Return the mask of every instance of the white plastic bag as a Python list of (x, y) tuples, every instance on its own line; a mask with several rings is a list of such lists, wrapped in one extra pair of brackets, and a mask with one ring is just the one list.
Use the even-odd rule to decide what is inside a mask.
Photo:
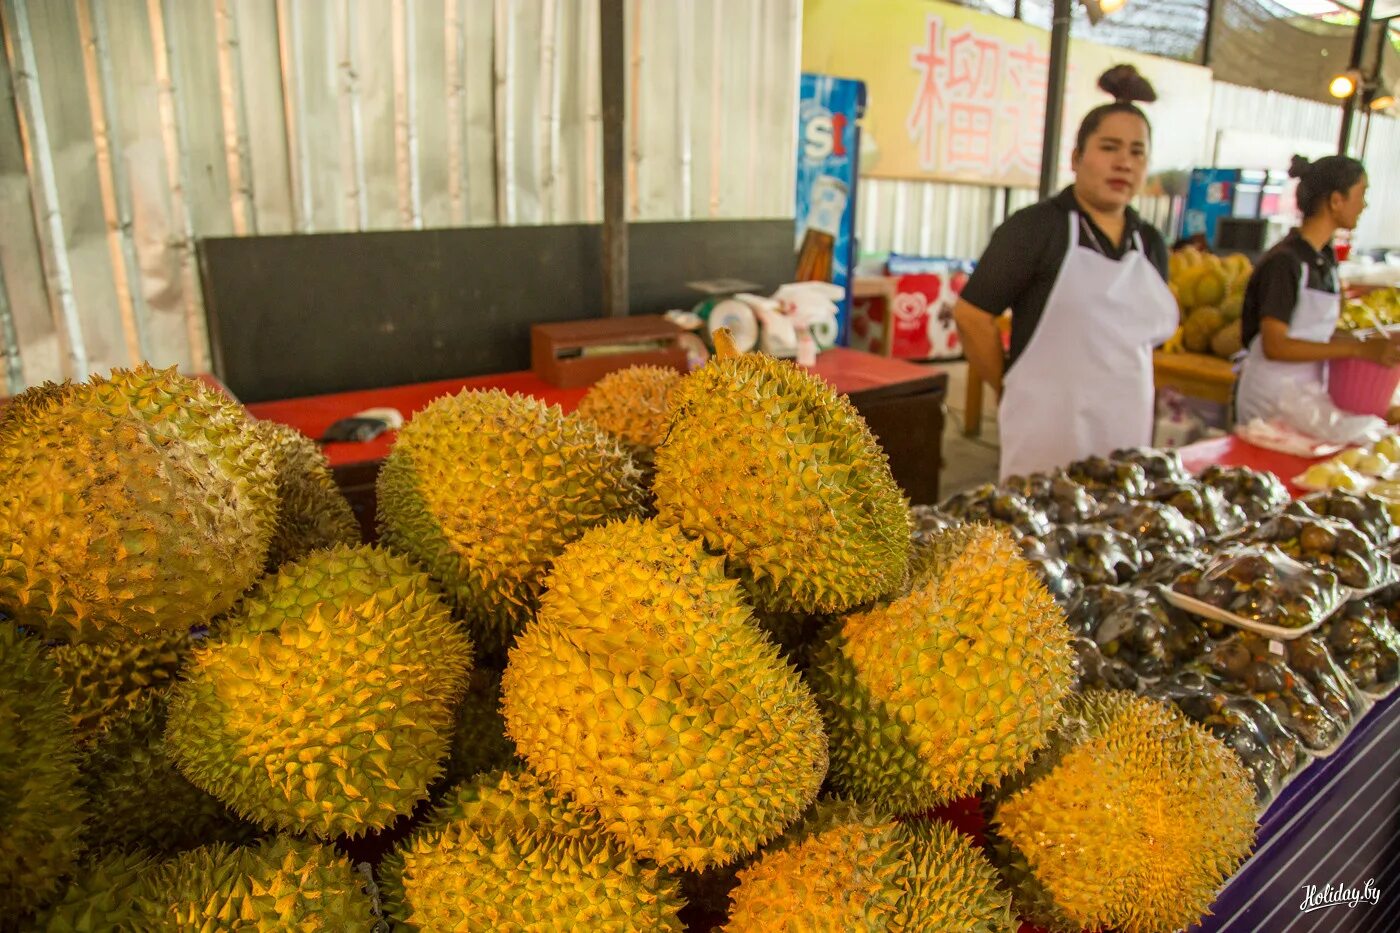
[(1325, 388), (1315, 384), (1308, 384), (1298, 391), (1281, 399), (1278, 404), (1278, 417), (1296, 430), (1322, 441), (1350, 446), (1374, 443), (1390, 431), (1384, 420), (1375, 416), (1355, 414), (1341, 410), (1332, 401)]

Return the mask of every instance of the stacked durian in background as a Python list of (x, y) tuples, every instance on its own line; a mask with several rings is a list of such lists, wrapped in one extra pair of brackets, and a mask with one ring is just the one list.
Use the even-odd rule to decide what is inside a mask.
[[(1195, 922), (1248, 851), (1254, 834), (1253, 789), (1230, 750), (1167, 706), (1122, 693), (1072, 694), (1072, 652), (1063, 614), (1009, 536), (988, 526), (962, 526), (914, 545), (908, 512), (875, 439), (849, 403), (804, 369), (757, 355), (739, 355), (722, 335), (716, 359), (690, 375), (630, 370), (601, 381), (575, 415), (500, 392), (467, 392), (435, 401), (404, 426), (379, 478), (381, 545), (365, 546), (315, 444), (289, 430), (250, 421), (239, 407), (197, 382), (149, 368), (25, 392), (0, 420), (0, 737), (0, 930), (683, 930), (683, 921), (725, 920), (727, 930), (1011, 931), (1018, 912), (1057, 929), (1171, 930)], [(985, 850), (927, 811), (974, 792), (988, 800), (992, 838)]]

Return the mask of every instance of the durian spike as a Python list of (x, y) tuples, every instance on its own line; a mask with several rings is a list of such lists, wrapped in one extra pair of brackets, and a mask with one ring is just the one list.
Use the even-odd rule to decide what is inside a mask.
[(731, 331), (727, 328), (722, 327), (715, 330), (712, 335), (715, 347), (715, 357), (721, 360), (735, 358), (741, 355), (734, 342)]

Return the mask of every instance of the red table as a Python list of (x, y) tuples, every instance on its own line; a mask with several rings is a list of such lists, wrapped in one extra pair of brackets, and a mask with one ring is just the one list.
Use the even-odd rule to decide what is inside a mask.
[(1283, 481), (1293, 495), (1299, 495), (1304, 491), (1290, 483), (1291, 479), (1305, 471), (1307, 467), (1325, 458), (1306, 458), (1265, 449), (1251, 444), (1234, 435), (1202, 441), (1181, 448), (1180, 453), (1186, 468), (1196, 474), (1212, 464), (1227, 466), (1242, 466), (1273, 473)]
[[(820, 354), (812, 370), (849, 397), (885, 449), (897, 481), (914, 504), (936, 502), (947, 375), (935, 368), (845, 348), (832, 348)], [(407, 419), (439, 397), (469, 389), (497, 389), (529, 395), (571, 412), (588, 389), (560, 389), (525, 371), (250, 404), (246, 407), (255, 418), (285, 423), (316, 439), (334, 422), (368, 408), (393, 407)], [(390, 431), (365, 443), (332, 443), (323, 446), (339, 485), (351, 502), (366, 534), (373, 540), (374, 483), (380, 462), (388, 455), (396, 435)]]

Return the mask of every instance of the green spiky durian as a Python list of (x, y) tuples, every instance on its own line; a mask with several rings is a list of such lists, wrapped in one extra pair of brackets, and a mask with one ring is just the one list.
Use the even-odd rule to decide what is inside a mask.
[(509, 767), (515, 759), (515, 746), (507, 734), (501, 708), (501, 672), (479, 666), (472, 674), (467, 691), (458, 707), (450, 757), (447, 765), (445, 779), (454, 784), (479, 774)]
[(809, 679), (821, 705), (831, 739), (831, 784), (840, 792), (904, 813), (914, 813), (977, 790), (1021, 769), (1045, 742), (1072, 683), (1072, 652), (1063, 613), (1010, 537), (1001, 531), (983, 526), (950, 538), (933, 564), (944, 569), (904, 598), (846, 618), (814, 653)]
[(1130, 933), (1180, 929), (1196, 924), (1206, 913), (1218, 889), (1250, 852), (1256, 827), (1254, 792), (1238, 758), (1224, 744), (1170, 706), (1125, 692), (1092, 691), (1069, 699), (1060, 731), (1051, 747), (1013, 787), (1006, 788), (993, 818), (998, 849), (1010, 868), (1022, 914), (1056, 931), (1111, 928)]
[(996, 871), (965, 837), (943, 823), (902, 826), (866, 807), (840, 800), (823, 800), (795, 831), (743, 871), (732, 895), (733, 907), (726, 933), (798, 930), (826, 933), (857, 931), (904, 933), (1012, 933), (1016, 928), (1009, 895), (998, 889)]
[(629, 455), (593, 425), (526, 397), (497, 391), (467, 391), (435, 401), (404, 426), (378, 477), (378, 502), (382, 543), (415, 559), (442, 583), (468, 620), (483, 652), (503, 649), (536, 608), (544, 573), (561, 550), (590, 527), (640, 511), (643, 499), (638, 472)]
[(153, 920), (143, 912), (138, 896), (143, 891), (144, 878), (160, 867), (158, 861), (141, 852), (125, 853), (119, 852), (107, 855), (79, 867), (59, 898), (41, 914), (36, 928), (44, 933), (142, 933), (153, 929)]
[(78, 754), (64, 701), (64, 689), (37, 638), (27, 637), (8, 624), (0, 626), (0, 901), (6, 905), (0, 925), (39, 906), (57, 890), (59, 879), (73, 867), (80, 851), (85, 805), (79, 787)]
[(0, 410), (0, 432), (16, 428), (22, 423), (49, 409), (63, 400), (74, 386), (69, 379), (61, 383), (49, 381), (30, 387), (11, 398)]
[(255, 422), (254, 429), (268, 452), (276, 472), (276, 482), (280, 503), (277, 526), (270, 542), (267, 564), (271, 571), (286, 563), (298, 560), (315, 550), (341, 545), (355, 545), (361, 542), (360, 529), (350, 505), (335, 483), (326, 456), (312, 440), (293, 428), (270, 421)]
[(166, 719), (166, 695), (151, 691), (131, 710), (113, 719), (105, 730), (97, 735), (81, 763), (82, 787), (90, 803), (91, 816), (85, 836), (90, 847), (100, 851), (146, 851), (160, 856), (216, 842), (246, 842), (257, 834), (256, 828), (239, 820), (226, 806), (182, 776), (167, 755), (162, 742)]
[(673, 529), (633, 519), (590, 531), (556, 560), (538, 616), (513, 647), (503, 683), (503, 705), (508, 732), (531, 767), (582, 806), (597, 813), (604, 827), (641, 855), (673, 868), (702, 868), (743, 856), (782, 832), (815, 798), (826, 770), (826, 741), (811, 693), (753, 621), (738, 582), (725, 578), (723, 561)]
[(66, 644), (56, 646), (50, 651), (59, 675), (67, 689), (67, 700), (76, 736), (81, 743), (87, 743), (116, 720), (144, 703), (149, 693), (164, 690), (171, 686), (196, 643), (196, 637), (187, 632), (174, 632), (131, 642), (104, 644)]
[(632, 366), (605, 375), (592, 386), (580, 401), (575, 413), (580, 417), (591, 422), (626, 445), (643, 471), (650, 470), (655, 450), (664, 438), (669, 421), (671, 397), (682, 375), (674, 369), (654, 366)]
[(768, 612), (839, 613), (895, 592), (904, 582), (908, 561), (909, 518), (883, 452), (852, 404), (816, 376), (792, 364), (759, 354), (736, 355), (726, 332), (716, 332), (717, 354), (707, 365), (685, 377), (676, 388), (667, 440), (657, 451), (654, 490), (659, 521), (679, 528), (726, 556), (731, 571), (745, 581), (757, 608)]
[(640, 863), (602, 829), (595, 817), (569, 804), (527, 773), (495, 772), (460, 786), (427, 828), (386, 859), (381, 868), (387, 905), (394, 918), (411, 930), (524, 930), (539, 931), (607, 930), (622, 933), (682, 930), (677, 914), (682, 904), (676, 882), (655, 868)]
[(69, 642), (113, 642), (184, 630), (227, 611), (261, 572), (277, 505), (270, 475), (241, 410), (193, 381), (143, 368), (65, 389), (0, 433), (0, 459), (9, 469), (8, 481), (0, 489), (0, 538), (8, 543), (0, 554), (0, 598), (19, 623)]
[(219, 638), (195, 653), (172, 696), (167, 733), (167, 749), (186, 777), (256, 824), (329, 838), (381, 829), (412, 809), (443, 770), (453, 725), (453, 711), (465, 688), (473, 654), (469, 637), (451, 620), (449, 608), (427, 576), (403, 558), (372, 546), (318, 551), (267, 579), (226, 623)]

